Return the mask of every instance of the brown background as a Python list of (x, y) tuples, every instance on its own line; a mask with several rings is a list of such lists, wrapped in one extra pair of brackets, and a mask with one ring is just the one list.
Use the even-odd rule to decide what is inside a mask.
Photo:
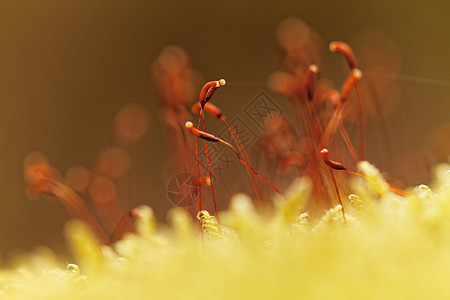
[[(23, 158), (31, 151), (40, 150), (48, 156), (52, 165), (62, 172), (75, 163), (90, 166), (96, 154), (111, 144), (113, 118), (119, 107), (128, 102), (143, 103), (152, 112), (150, 129), (139, 148), (140, 168), (134, 202), (153, 205), (161, 221), (170, 205), (165, 195), (166, 183), (167, 150), (151, 82), (150, 65), (166, 45), (179, 44), (191, 55), (193, 66), (208, 80), (223, 78), (235, 84), (223, 89), (218, 100), (229, 115), (241, 113), (240, 103), (247, 103), (261, 90), (267, 89), (264, 85), (269, 74), (279, 68), (280, 56), (275, 37), (275, 30), (281, 20), (289, 16), (300, 17), (319, 32), (326, 44), (333, 40), (350, 40), (354, 35), (369, 30), (381, 31), (397, 43), (403, 63), (402, 73), (442, 80), (442, 84), (404, 81), (402, 99), (391, 116), (385, 120), (392, 146), (390, 156), (394, 157), (406, 151), (427, 148), (427, 137), (435, 127), (449, 121), (450, 73), (450, 6), (447, 1), (233, 1), (193, 1), (33, 0), (0, 0), (0, 251), (4, 257), (14, 249), (27, 249), (38, 243), (60, 248), (63, 243), (61, 230), (65, 217), (45, 201), (31, 201), (26, 198), (22, 169)], [(400, 171), (387, 164), (383, 168), (393, 176), (411, 184), (420, 183), (421, 178), (404, 179)], [(338, 60), (333, 56), (326, 56), (330, 75), (340, 82), (342, 73), (332, 68)], [(225, 177), (222, 184), (232, 191), (230, 179)], [(434, 153), (433, 160), (446, 160), (442, 155)], [(286, 101), (274, 95), (282, 107)], [(222, 201), (230, 196), (221, 194)]]

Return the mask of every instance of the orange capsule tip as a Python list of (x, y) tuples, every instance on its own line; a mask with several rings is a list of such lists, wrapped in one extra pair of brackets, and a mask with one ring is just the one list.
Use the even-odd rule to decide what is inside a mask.
[(352, 72), (353, 77), (357, 79), (358, 80), (362, 78), (362, 71), (358, 69), (353, 69)]
[(319, 69), (317, 65), (313, 64), (314, 65), (310, 65), (308, 69), (309, 69), (309, 71), (315, 74), (317, 74), (319, 71)]

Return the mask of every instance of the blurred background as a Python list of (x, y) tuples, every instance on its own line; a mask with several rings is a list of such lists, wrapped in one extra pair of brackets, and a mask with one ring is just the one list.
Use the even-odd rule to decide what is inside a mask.
[[(167, 210), (173, 206), (166, 195), (170, 177), (170, 156), (159, 106), (152, 79), (151, 66), (167, 45), (178, 45), (187, 52), (198, 79), (195, 95), (199, 92), (202, 82), (224, 78), (230, 83), (217, 91), (214, 100), (229, 116), (243, 116), (244, 106), (251, 102), (262, 92), (277, 103), (282, 111), (289, 111), (288, 100), (270, 91), (266, 84), (268, 76), (281, 68), (281, 55), (276, 36), (277, 27), (285, 17), (298, 17), (311, 26), (323, 40), (323, 70), (339, 87), (346, 75), (342, 57), (327, 53), (327, 44), (336, 39), (356, 44), (373, 35), (381, 41), (388, 61), (399, 65), (398, 73), (384, 75), (398, 79), (400, 90), (390, 112), (371, 125), (381, 134), (371, 142), (367, 157), (390, 176), (409, 186), (430, 181), (430, 166), (447, 159), (450, 149), (450, 18), (450, 3), (446, 1), (245, 1), (154, 1), (132, 0), (125, 1), (97, 0), (1, 0), (0, 6), (0, 253), (5, 260), (18, 251), (42, 244), (63, 252), (64, 244), (62, 229), (67, 217), (63, 209), (50, 199), (29, 200), (26, 195), (27, 184), (23, 174), (24, 158), (37, 150), (46, 156), (50, 164), (63, 175), (74, 165), (90, 168), (97, 163), (98, 154), (116, 144), (114, 130), (120, 108), (129, 103), (139, 104), (141, 118), (146, 130), (132, 149), (130, 168), (126, 186), (129, 205), (146, 204), (153, 207), (159, 220), (164, 221)], [(231, 194), (241, 189), (235, 184), (237, 173), (228, 170), (217, 184), (219, 207), (224, 208)], [(381, 46), (367, 42), (354, 47), (356, 53)], [(224, 127), (219, 124), (210, 124), (211, 132), (218, 132)], [(246, 120), (257, 136), (261, 133), (256, 125)], [(259, 155), (254, 145), (249, 151), (251, 155)], [(236, 164), (241, 178), (246, 172)]]

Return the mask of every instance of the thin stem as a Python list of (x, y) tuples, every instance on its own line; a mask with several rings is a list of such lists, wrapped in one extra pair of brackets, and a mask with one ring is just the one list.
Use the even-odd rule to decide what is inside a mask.
[[(207, 160), (208, 168), (209, 172), (210, 184), (211, 188), (212, 196), (214, 207), (216, 217), (218, 222), (219, 222), (219, 220), (217, 208), (216, 203), (214, 190), (210, 162), (208, 151), (207, 141), (205, 139), (204, 141), (205, 145), (205, 149)], [(202, 112), (203, 118), (203, 124), (204, 130), (206, 133), (206, 124), (205, 119), (203, 114)], [(202, 111), (203, 113), (203, 110)]]
[[(386, 183), (387, 185), (390, 190), (399, 195), (404, 196), (408, 196), (409, 194), (408, 192), (400, 189), (393, 186), (387, 182)], [(363, 174), (362, 174), (348, 170), (349, 169), (343, 169), (348, 173), (357, 176), (359, 176), (364, 178), (367, 177)]]
[[(231, 136), (235, 143), (238, 149), (242, 156), (243, 160), (250, 164), (250, 160), (244, 147), (243, 146), (239, 137), (235, 131), (231, 124), (225, 116), (222, 116), (221, 120), (225, 123)], [(260, 204), (261, 207), (264, 202), (263, 196), (260, 187), (257, 182), (254, 178), (250, 171), (251, 170), (246, 169), (247, 174), (251, 183), (253, 190), (257, 199), (259, 206)]]
[(338, 127), (341, 134), (347, 146), (356, 163), (360, 162), (359, 161), (355, 150), (349, 136), (348, 135), (343, 125), (341, 120), (338, 120)]
[(257, 177), (268, 185), (280, 195), (284, 200), (288, 201), (288, 199), (276, 188), (266, 180), (259, 175), (257, 173), (253, 168), (253, 167), (248, 164), (244, 161), (242, 160), (239, 154), (232, 145), (227, 142), (220, 139), (218, 141), (223, 144), (224, 144), (233, 150), (240, 162), (250, 169)]
[(76, 213), (72, 217), (80, 218), (84, 220), (96, 234), (96, 235), (103, 244), (107, 242), (104, 231), (96, 218), (86, 206), (84, 202), (72, 189), (65, 185), (56, 181), (52, 180), (47, 180), (53, 187), (53, 194), (62, 201), (61, 202), (66, 208), (69, 212)]
[[(199, 142), (198, 144), (199, 138), (200, 137), (196, 136), (196, 157), (197, 177), (196, 182), (195, 184), (198, 192), (199, 198), (199, 203), (198, 207), (199, 211), (203, 209), (202, 200), (202, 194), (201, 187), (198, 182), (199, 182), (200, 174), (199, 154)], [(199, 128), (203, 113), (203, 110), (201, 110), (199, 117), (199, 119), (197, 129), (199, 129)]]
[(345, 222), (347, 222), (346, 219), (344, 208), (340, 195), (336, 180), (335, 181), (335, 177), (333, 171), (331, 167), (328, 167), (335, 189), (339, 202), (340, 203), (343, 216)]
[(355, 85), (358, 104), (358, 109), (359, 113), (358, 113), (359, 133), (359, 141), (358, 139), (359, 145), (359, 155), (361, 160), (365, 160), (365, 147), (364, 136), (365, 134), (364, 121), (363, 106), (358, 83), (356, 81)]

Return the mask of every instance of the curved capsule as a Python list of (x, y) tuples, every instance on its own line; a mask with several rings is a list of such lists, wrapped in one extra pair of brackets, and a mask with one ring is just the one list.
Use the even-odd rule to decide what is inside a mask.
[(311, 100), (312, 102), (314, 93), (313, 86), (313, 76), (319, 72), (318, 66), (313, 64), (309, 66), (305, 75), (305, 86), (307, 94), (307, 97), (310, 102)]
[(193, 127), (193, 126), (192, 122), (189, 121), (185, 123), (185, 127), (194, 135), (205, 140), (213, 142), (217, 142), (220, 140), (217, 137), (209, 133), (204, 132)]
[(331, 52), (338, 52), (342, 53), (345, 57), (349, 66), (351, 70), (355, 69), (355, 56), (353, 51), (349, 45), (347, 43), (339, 41), (334, 41), (330, 43), (329, 48)]
[(340, 93), (341, 101), (342, 104), (345, 103), (349, 96), (350, 92), (355, 85), (357, 81), (361, 79), (362, 77), (362, 72), (358, 69), (353, 69), (349, 76), (347, 78), (343, 85)]
[(337, 170), (346, 170), (346, 169), (341, 163), (334, 161), (330, 160), (328, 154), (328, 150), (325, 148), (321, 150), (321, 155), (324, 162), (331, 168)]
[(203, 108), (208, 101), (210, 100), (214, 93), (217, 88), (226, 84), (226, 81), (223, 79), (219, 79), (221, 80), (207, 82), (203, 87), (201, 90), (199, 99), (201, 107)]
[[(218, 119), (222, 119), (223, 115), (222, 111), (216, 106), (211, 103), (206, 103), (203, 109), (208, 113)], [(201, 110), (201, 106), (200, 102), (196, 102), (191, 108), (191, 110), (193, 113), (197, 113)]]

